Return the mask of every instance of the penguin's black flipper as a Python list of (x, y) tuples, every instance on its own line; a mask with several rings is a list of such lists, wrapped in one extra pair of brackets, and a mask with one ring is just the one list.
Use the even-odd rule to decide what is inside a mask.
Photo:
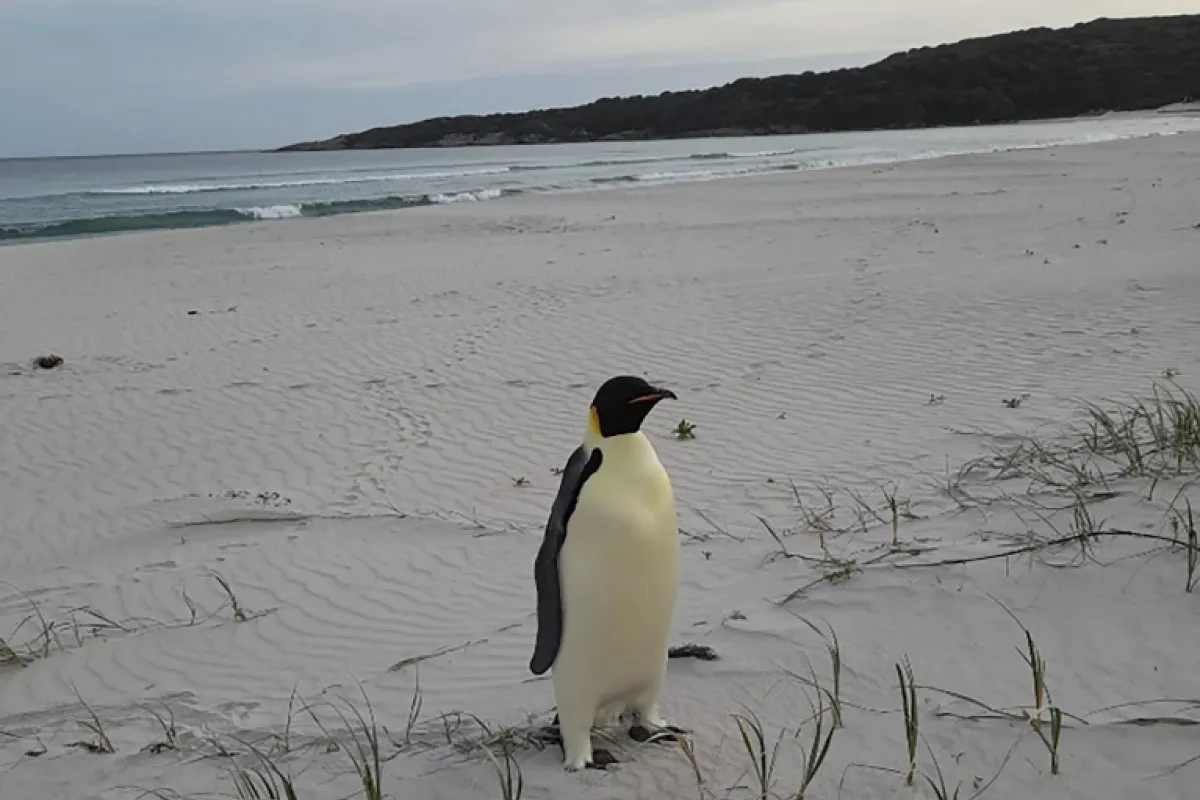
[(563, 471), (559, 488), (551, 509), (543, 539), (534, 563), (534, 574), (537, 593), (537, 629), (535, 647), (529, 666), (534, 675), (544, 674), (554, 664), (561, 639), (563, 620), (560, 579), (558, 565), (559, 556), (567, 534), (567, 524), (574, 510), (584, 483), (600, 467), (603, 457), (600, 448), (593, 449), (590, 456), (582, 445), (571, 454)]

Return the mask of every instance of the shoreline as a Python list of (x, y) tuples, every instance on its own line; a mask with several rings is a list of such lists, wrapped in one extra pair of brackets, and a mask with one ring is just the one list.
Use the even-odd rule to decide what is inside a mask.
[[(738, 129), (720, 129), (699, 135), (655, 138), (634, 138), (590, 139), (578, 141), (515, 142), (471, 142), (455, 144), (365, 148), (297, 148), (293, 145), (263, 150), (245, 151), (266, 154), (290, 153), (418, 151), (436, 152), (451, 148), (546, 147), (597, 144), (618, 144), (663, 143), (694, 140), (749, 139), (785, 136), (791, 137), (824, 136), (847, 134), (954, 130), (968, 130), (991, 127), (1032, 126), (1092, 120), (1132, 118), (1154, 118), (1159, 115), (1200, 115), (1200, 103), (1183, 101), (1156, 108), (1133, 110), (1115, 110), (1099, 111), (1071, 116), (1059, 116), (1023, 119), (995, 122), (978, 122), (973, 124), (878, 128), (843, 129), (827, 131), (809, 131), (790, 133), (755, 132)], [(337, 135), (328, 139), (297, 143), (301, 145), (332, 141)]]
[[(1158, 108), (1139, 111), (1106, 111), (1067, 117), (1053, 117), (996, 123), (980, 123), (973, 125), (949, 125), (914, 128), (895, 128), (867, 129), (824, 133), (816, 132), (789, 135), (796, 136), (814, 136), (850, 133), (963, 129), (1005, 125), (1021, 126), (1060, 123), (1083, 120), (1113, 118), (1151, 118), (1165, 114), (1200, 115), (1200, 102), (1181, 102)], [(229, 150), (203, 150), (139, 152), (0, 157), (0, 162), (11, 161), (116, 159), (150, 157), (148, 158), (211, 155), (271, 154), (286, 152), (278, 148), (246, 148)], [(510, 145), (477, 145), (481, 147), (535, 147), (540, 145), (527, 143)], [(379, 148), (375, 150), (388, 150), (395, 149), (439, 151), (446, 148)], [(640, 140), (636, 142), (680, 142), (680, 138)], [(768, 138), (777, 134), (747, 134), (744, 138)], [(712, 136), (708, 137), (687, 137), (699, 139), (738, 138), (734, 136)], [(573, 143), (545, 143), (549, 145), (568, 145)], [(598, 140), (587, 143), (605, 143)]]
[[(567, 187), (543, 186), (481, 188), (445, 193), (389, 195), (376, 199), (310, 202), (259, 208), (218, 207), (210, 209), (149, 211), (139, 217), (115, 215), (95, 218), (81, 218), (46, 224), (45, 230), (83, 228), (81, 232), (43, 233), (36, 227), (28, 233), (3, 236), (4, 227), (0, 226), (0, 247), (7, 246), (99, 238), (138, 233), (247, 226), (259, 223), (279, 224), (297, 218), (305, 220), (378, 212), (412, 211), (420, 208), (485, 203), (527, 196), (538, 197), (609, 191), (660, 185), (688, 185), (735, 178), (746, 178), (894, 165), (964, 155), (978, 155), (1151, 138), (1155, 136), (1176, 136), (1197, 131), (1173, 130), (1129, 134), (1113, 133), (1112, 138), (1093, 141), (992, 145), (984, 149), (955, 152), (930, 152), (867, 160), (860, 163), (783, 163), (708, 175), (684, 172), (674, 177), (635, 176)], [(1135, 112), (1121, 112), (1089, 117), (1072, 118), (1069, 122), (1158, 119), (1155, 115)], [(1059, 120), (1041, 120), (1013, 124), (1019, 126), (1055, 123)], [(1013, 125), (998, 126), (971, 126), (965, 130), (985, 128), (1005, 129)], [(86, 230), (105, 226), (122, 225), (115, 230)]]

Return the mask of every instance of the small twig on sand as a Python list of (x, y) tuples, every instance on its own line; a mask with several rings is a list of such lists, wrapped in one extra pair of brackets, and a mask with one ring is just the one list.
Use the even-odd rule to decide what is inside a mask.
[(388, 672), (396, 672), (418, 663), (445, 655), (463, 650), (471, 646), (479, 644), (486, 643), (489, 639), (483, 638), (484, 639), (471, 640), (458, 645), (446, 646), (428, 653), (404, 659), (389, 667)]

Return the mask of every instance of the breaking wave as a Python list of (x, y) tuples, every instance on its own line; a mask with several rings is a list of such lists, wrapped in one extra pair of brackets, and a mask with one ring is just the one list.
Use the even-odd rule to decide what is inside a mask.
[(558, 164), (524, 164), (471, 167), (456, 169), (404, 172), (397, 171), (360, 174), (319, 175), (273, 180), (266, 178), (224, 182), (157, 183), (89, 189), (79, 194), (98, 196), (186, 195), (191, 194), (262, 190), (428, 180), (443, 180), (504, 175), (510, 173), (644, 165), (693, 160), (723, 160), (743, 158), (777, 158), (798, 154), (800, 150), (781, 150), (752, 152), (710, 152), (680, 155), (676, 154), (653, 157), (638, 157), (576, 161)]
[(147, 184), (143, 185), (85, 190), (80, 194), (105, 196), (114, 195), (181, 195), (185, 194), (296, 188), (314, 186), (331, 186), (355, 184), (420, 180), (433, 180), (502, 175), (510, 171), (511, 167), (491, 167), (487, 168), (424, 172), (398, 172), (357, 175), (317, 176), (282, 180), (252, 180), (240, 182), (218, 183)]
[(207, 227), (260, 220), (280, 220), (302, 217), (317, 217), (348, 213), (405, 209), (414, 207), (490, 200), (522, 193), (513, 189), (488, 189), (479, 191), (445, 194), (395, 195), (371, 199), (235, 208), (221, 208), (140, 213), (77, 218), (49, 223), (0, 226), (0, 241), (31, 240), (137, 231)]

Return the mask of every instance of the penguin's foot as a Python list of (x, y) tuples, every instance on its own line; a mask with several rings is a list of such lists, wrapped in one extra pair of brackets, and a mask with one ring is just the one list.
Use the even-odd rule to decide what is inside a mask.
[(689, 734), (686, 730), (669, 724), (653, 729), (641, 723), (632, 726), (629, 730), (629, 734), (632, 739), (640, 743), (652, 742), (657, 743), (677, 742)]

